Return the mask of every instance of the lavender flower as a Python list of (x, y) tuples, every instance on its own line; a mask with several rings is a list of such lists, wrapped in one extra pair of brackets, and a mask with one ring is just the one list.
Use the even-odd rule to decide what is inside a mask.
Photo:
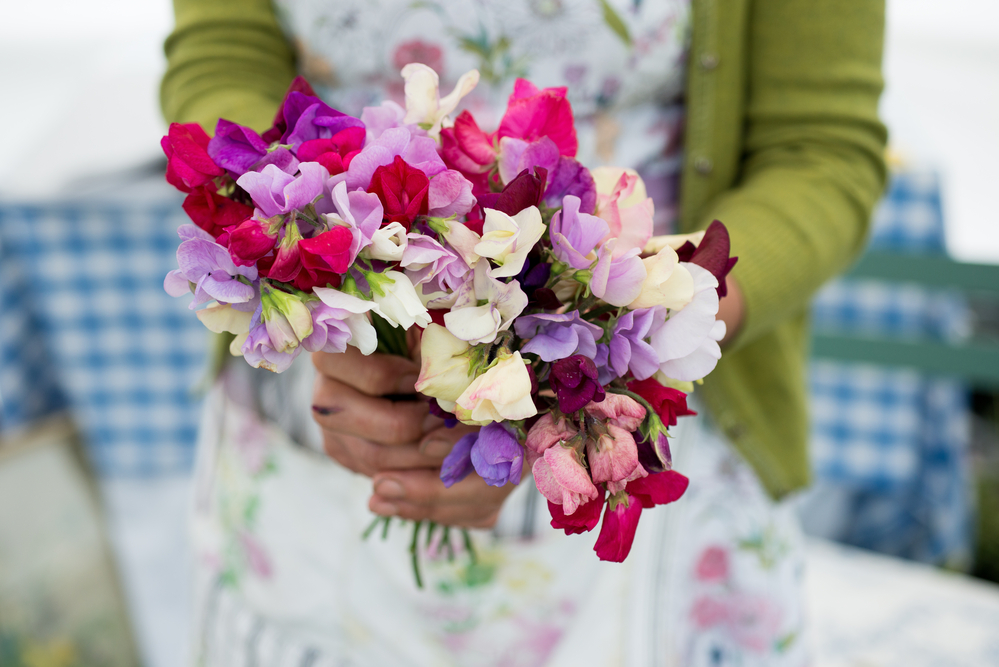
[(443, 462), (441, 473), (441, 479), (447, 488), (467, 477), (473, 470), (479, 474), (487, 484), (494, 486), (502, 486), (509, 482), (516, 484), (520, 482), (523, 466), (523, 448), (513, 434), (502, 423), (492, 422), (483, 427), (479, 432), (466, 435), (458, 441)]
[(618, 377), (623, 376), (630, 370), (637, 379), (642, 380), (652, 376), (659, 369), (659, 357), (654, 348), (646, 340), (657, 316), (656, 309), (645, 309), (627, 312), (618, 319), (609, 343), (609, 361)]
[(580, 212), (580, 198), (571, 195), (564, 198), (563, 207), (552, 219), (550, 229), (550, 236), (555, 256), (561, 261), (576, 269), (589, 269), (597, 257), (592, 253), (599, 242), (609, 234), (609, 227), (604, 220), (588, 214)]
[(222, 303), (244, 303), (253, 300), (257, 293), (255, 286), (237, 279), (241, 276), (249, 282), (257, 280), (257, 267), (236, 267), (227, 249), (216, 243), (207, 233), (192, 225), (183, 225), (179, 231), (180, 236), (185, 239), (178, 248), (177, 255), (179, 268), (168, 273), (164, 282), (164, 289), (172, 296), (182, 296), (190, 292), (192, 283), (195, 297), (191, 305), (192, 310), (196, 305), (214, 299)]
[(301, 174), (296, 177), (286, 173), (273, 164), (266, 165), (260, 172), (248, 172), (239, 177), (237, 184), (248, 192), (256, 205), (266, 218), (303, 208), (324, 193), (324, 185), (330, 174), (320, 163), (307, 162), (300, 165)]
[(520, 317), (513, 323), (518, 337), (530, 339), (521, 352), (537, 354), (543, 361), (550, 362), (566, 358), (576, 353), (592, 359), (596, 353), (596, 344), (604, 332), (600, 327), (582, 319), (578, 311), (562, 314), (552, 314), (544, 313)]

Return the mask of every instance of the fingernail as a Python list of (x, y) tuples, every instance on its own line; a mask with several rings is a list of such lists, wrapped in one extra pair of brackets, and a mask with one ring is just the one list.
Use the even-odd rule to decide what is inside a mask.
[(368, 508), (375, 513), (384, 516), (393, 516), (397, 514), (398, 510), (397, 506), (395, 504), (376, 500), (372, 500)]
[(453, 447), (453, 443), (446, 440), (436, 439), (432, 439), (421, 444), (420, 453), (430, 457), (444, 457), (448, 455)]
[(445, 422), (440, 418), (431, 414), (424, 418), (422, 429), (422, 433), (428, 433), (444, 426)]
[(318, 414), (325, 416), (328, 416), (340, 412), (343, 408), (312, 405), (312, 410)]
[(386, 479), (378, 482), (374, 488), (376, 494), (388, 499), (402, 499), (405, 495), (405, 491), (401, 484), (394, 480), (390, 479)]
[(418, 374), (406, 374), (399, 377), (396, 383), (396, 393), (409, 394), (416, 392), (415, 385), (418, 378)]

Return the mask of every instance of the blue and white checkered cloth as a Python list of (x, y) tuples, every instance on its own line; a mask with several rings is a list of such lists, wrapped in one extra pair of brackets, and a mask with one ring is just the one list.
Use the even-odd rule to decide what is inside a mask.
[[(852, 544), (928, 562), (962, 562), (971, 549), (971, 510), (968, 456), (970, 425), (968, 387), (961, 381), (899, 368), (814, 360), (811, 371), (812, 409), (812, 458), (819, 485), (837, 487), (846, 498), (847, 519), (838, 537)], [(821, 290), (812, 306), (814, 330), (877, 336), (955, 341), (967, 336), (971, 323), (969, 307), (959, 293), (878, 281), (841, 279)], [(870, 248), (885, 252), (941, 255), (944, 251), (944, 231), (938, 179), (931, 173), (897, 173), (875, 216)]]
[(193, 460), (199, 401), (194, 390), (204, 371), (207, 331), (186, 308), (186, 301), (169, 297), (162, 288), (164, 275), (175, 266), (178, 225), (187, 221), (178, 197), (165, 185), (151, 188), (154, 199), (135, 197), (124, 203), (86, 201), (33, 204), (0, 203), (0, 391), (3, 430), (18, 428), (67, 407), (84, 434), (92, 462), (99, 473), (107, 475), (152, 475), (189, 470)]

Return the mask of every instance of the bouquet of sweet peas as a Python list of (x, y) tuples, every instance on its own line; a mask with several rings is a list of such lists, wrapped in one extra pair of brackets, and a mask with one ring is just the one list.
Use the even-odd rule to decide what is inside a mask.
[(195, 224), (180, 227), (179, 268), (168, 275), (164, 287), (174, 297), (193, 293), (192, 310), (211, 331), (235, 334), (230, 350), (254, 366), (281, 373), (301, 351), (343, 352), (349, 344), (364, 352), (407, 354), (405, 331), (421, 328), (421, 372), (416, 386), (437, 416), (482, 428), (460, 439), (442, 465), (441, 480), (450, 486), (475, 471), (490, 485), (519, 484), (526, 466), (549, 505), (553, 526), (571, 534), (591, 531), (604, 518), (595, 548), (600, 559), (620, 562), (628, 555), (642, 509), (678, 500), (688, 480), (672, 469), (667, 429), (687, 414), (686, 393), (716, 366), (726, 326), (715, 316), (733, 262), (726, 228), (716, 220), (704, 233), (672, 237), (652, 237), (653, 207), (640, 178), (632, 171), (614, 168), (587, 169), (576, 160), (576, 130), (565, 88), (540, 89), (519, 79), (496, 132), (484, 133), (468, 110), (449, 118), (479, 79), (475, 70), (462, 76), (453, 92), (440, 98), (437, 73), (421, 64), (404, 67), (406, 107), (388, 101), (353, 118), (325, 105), (302, 78), (294, 82), (267, 133), (220, 120), (211, 139), (198, 124), (173, 124), (161, 142), (168, 159), (167, 181), (188, 194), (183, 206)]

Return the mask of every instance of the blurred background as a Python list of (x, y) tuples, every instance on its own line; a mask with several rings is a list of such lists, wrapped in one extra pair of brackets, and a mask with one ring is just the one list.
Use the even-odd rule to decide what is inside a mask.
[[(184, 664), (190, 622), (185, 517), (194, 454), (206, 334), (198, 321), (161, 290), (163, 275), (174, 266), (175, 228), (185, 220), (179, 197), (163, 182), (158, 84), (165, 65), (161, 46), (173, 23), (168, 0), (39, 0), (29, 3), (1, 0), (0, 124), (9, 128), (0, 159), (0, 665), (141, 665), (167, 667)], [(816, 484), (801, 500), (801, 514), (812, 539), (808, 577), (818, 665), (995, 665), (999, 663), (999, 514), (999, 204), (999, 5), (992, 0), (889, 0), (883, 115), (891, 130), (892, 184), (877, 212), (870, 247), (851, 274), (825, 288), (814, 304), (813, 438)]]

